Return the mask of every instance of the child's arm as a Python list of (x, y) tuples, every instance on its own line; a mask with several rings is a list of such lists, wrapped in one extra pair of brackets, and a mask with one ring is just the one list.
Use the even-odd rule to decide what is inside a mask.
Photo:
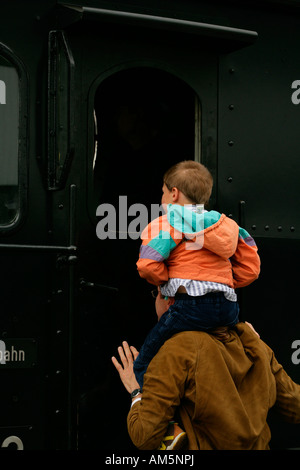
[[(168, 275), (168, 271), (167, 267), (163, 261), (159, 262), (154, 259), (151, 259), (151, 254), (145, 255), (148, 257), (144, 257), (143, 253), (141, 250), (139, 259), (137, 263), (137, 268), (140, 276), (145, 279), (150, 283), (158, 286), (168, 281), (169, 277)], [(141, 248), (143, 248), (143, 244)]]
[(260, 271), (260, 260), (259, 256), (257, 252), (257, 247), (255, 242), (248, 232), (240, 227), (237, 248), (234, 254), (230, 259), (232, 264), (234, 283), (234, 288), (238, 288), (243, 287), (248, 285), (258, 278)]
[(157, 286), (167, 282), (169, 278), (167, 266), (165, 262), (169, 256), (171, 251), (177, 246), (183, 237), (183, 235), (178, 233), (169, 225), (164, 216), (162, 216), (149, 224), (142, 233), (142, 244), (140, 248), (139, 258), (137, 262), (137, 268), (141, 277), (146, 279), (148, 282)]

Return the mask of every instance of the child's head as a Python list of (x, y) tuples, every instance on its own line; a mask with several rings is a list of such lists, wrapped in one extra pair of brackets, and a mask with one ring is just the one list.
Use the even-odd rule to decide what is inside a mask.
[(192, 160), (188, 160), (177, 163), (164, 173), (163, 181), (170, 192), (175, 187), (184, 194), (184, 195), (191, 203), (198, 204), (207, 204), (211, 195), (213, 184), (213, 179), (211, 174), (207, 168), (202, 164)]

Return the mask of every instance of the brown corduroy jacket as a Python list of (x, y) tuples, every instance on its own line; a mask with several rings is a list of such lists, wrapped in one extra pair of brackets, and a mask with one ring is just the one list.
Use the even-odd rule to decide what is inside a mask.
[(272, 350), (244, 323), (239, 323), (223, 343), (215, 337), (204, 332), (182, 332), (175, 335), (165, 343), (151, 362), (145, 375), (142, 399), (133, 405), (128, 415), (127, 423), (130, 436), (136, 447), (147, 450), (157, 449), (165, 433), (169, 421), (174, 418), (175, 410), (179, 411), (181, 422), (188, 436), (187, 450), (206, 450), (210, 449), (233, 450), (269, 450), (270, 432), (267, 422), (268, 410), (275, 406), (285, 419), (294, 423), (300, 423), (300, 385), (295, 384), (277, 361)]

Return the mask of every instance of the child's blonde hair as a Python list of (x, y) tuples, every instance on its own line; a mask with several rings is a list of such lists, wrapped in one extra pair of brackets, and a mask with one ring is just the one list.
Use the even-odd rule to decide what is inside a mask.
[(211, 195), (213, 184), (213, 179), (211, 174), (207, 168), (203, 164), (190, 160), (185, 160), (174, 165), (164, 174), (163, 181), (169, 190), (170, 192), (174, 186), (179, 190), (194, 204), (207, 204)]

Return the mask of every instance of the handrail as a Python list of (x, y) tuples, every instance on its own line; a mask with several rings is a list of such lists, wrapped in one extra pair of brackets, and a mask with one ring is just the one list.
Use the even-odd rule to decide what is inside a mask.
[(167, 17), (137, 13), (81, 6), (74, 6), (66, 4), (61, 4), (65, 9), (69, 9), (78, 14), (78, 19), (82, 20), (87, 19), (96, 19), (121, 23), (124, 23), (157, 29), (207, 36), (240, 41), (247, 43), (253, 43), (257, 38), (259, 34), (255, 31), (219, 25)]
[(61, 246), (45, 245), (41, 245), (13, 244), (0, 244), (0, 251), (3, 250), (12, 250), (25, 251), (29, 250), (36, 251), (44, 251), (59, 252), (72, 253), (77, 251), (77, 247), (72, 245), (68, 246)]

